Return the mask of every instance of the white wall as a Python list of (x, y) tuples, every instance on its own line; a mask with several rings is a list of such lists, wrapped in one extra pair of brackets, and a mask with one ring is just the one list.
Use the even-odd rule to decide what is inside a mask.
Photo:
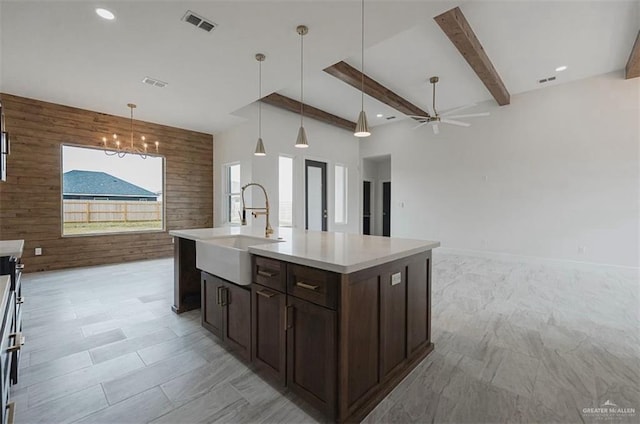
[(473, 110), (490, 110), (491, 117), (470, 119), (473, 127), (463, 128), (441, 125), (440, 135), (434, 136), (429, 127), (413, 130), (414, 123), (406, 121), (375, 128), (371, 137), (360, 142), (361, 158), (392, 154), (392, 236), (439, 240), (447, 247), (638, 267), (639, 263), (639, 216), (640, 79), (623, 80), (622, 71), (585, 80), (550, 87), (514, 96), (509, 106), (497, 107), (492, 101)]
[[(262, 113), (262, 133), (267, 153), (266, 157), (254, 157), (253, 153), (258, 136), (257, 121), (257, 105), (253, 105), (242, 111), (250, 118), (246, 123), (214, 136), (214, 208), (215, 226), (224, 225), (224, 215), (223, 164), (237, 161), (241, 162), (241, 183), (256, 182), (264, 185), (270, 197), (271, 209), (271, 224), (275, 227), (278, 223), (278, 156), (282, 154), (294, 157), (294, 178), (293, 215), (294, 227), (305, 228), (304, 205), (304, 160), (309, 159), (327, 162), (328, 230), (340, 232), (358, 232), (360, 228), (359, 198), (361, 179), (358, 169), (359, 159), (359, 148), (357, 139), (350, 132), (309, 119), (305, 119), (304, 123), (310, 147), (306, 149), (298, 149), (294, 146), (300, 122), (298, 115), (263, 104)], [(348, 167), (348, 185), (347, 224), (334, 224), (334, 166), (337, 162)], [(262, 205), (262, 195), (252, 191), (253, 197)], [(259, 217), (256, 225), (264, 225), (264, 217)], [(247, 203), (251, 205), (251, 195), (248, 190)]]

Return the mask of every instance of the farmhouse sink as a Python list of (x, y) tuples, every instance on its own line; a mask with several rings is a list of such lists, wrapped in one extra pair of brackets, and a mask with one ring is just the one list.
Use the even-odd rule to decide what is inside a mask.
[(280, 242), (281, 240), (270, 239), (241, 235), (236, 235), (205, 240), (198, 240), (196, 243), (196, 267), (211, 274), (240, 285), (251, 285), (251, 259), (247, 248), (257, 245), (261, 245)]

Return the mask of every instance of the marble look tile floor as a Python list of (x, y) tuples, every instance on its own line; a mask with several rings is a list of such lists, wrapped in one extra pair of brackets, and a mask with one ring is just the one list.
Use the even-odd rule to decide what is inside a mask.
[[(594, 267), (587, 269), (516, 263), (435, 252), (433, 275), (433, 338), (435, 349), (364, 421), (370, 423), (553, 423), (640, 422), (640, 353), (638, 275), (628, 271)], [(24, 275), (24, 324), (26, 337), (19, 384), (12, 389), (17, 423), (98, 423), (121, 424), (154, 423), (306, 423), (321, 420), (311, 409), (297, 407), (291, 395), (272, 388), (216, 343), (216, 338), (200, 326), (199, 310), (177, 316), (171, 312), (173, 261), (166, 259)], [(623, 408), (636, 408), (636, 414), (604, 416), (583, 411), (599, 406), (608, 400)]]

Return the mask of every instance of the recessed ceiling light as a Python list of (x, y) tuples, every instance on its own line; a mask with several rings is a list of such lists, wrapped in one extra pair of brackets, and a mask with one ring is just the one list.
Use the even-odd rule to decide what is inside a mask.
[(106, 20), (113, 20), (115, 19), (115, 15), (110, 11), (106, 9), (102, 8), (96, 8), (95, 10), (98, 15), (102, 18)]
[(375, 116), (378, 118), (382, 118), (384, 115), (380, 113), (379, 113)]
[(565, 65), (561, 66), (560, 66), (555, 69), (556, 72), (561, 72), (567, 69), (568, 67)]

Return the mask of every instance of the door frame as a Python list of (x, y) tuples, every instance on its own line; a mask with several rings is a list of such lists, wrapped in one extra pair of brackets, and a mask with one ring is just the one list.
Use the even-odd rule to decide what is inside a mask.
[(308, 164), (314, 167), (321, 168), (322, 172), (322, 204), (323, 208), (322, 217), (322, 231), (327, 231), (328, 229), (328, 176), (328, 162), (322, 162), (322, 161), (305, 158), (303, 163), (304, 171), (304, 179), (305, 219), (305, 229), (308, 229), (309, 220), (308, 215)]
[[(392, 179), (379, 180), (380, 196), (380, 209), (379, 213), (381, 234), (383, 237), (384, 231), (384, 183), (392, 183)], [(391, 237), (391, 216), (389, 219), (389, 237)], [(391, 210), (392, 204), (390, 197), (390, 207), (389, 213), (391, 214)], [(392, 195), (392, 188), (390, 191), (390, 196)]]
[(369, 183), (369, 235), (375, 233), (375, 193), (376, 189), (375, 184), (375, 180), (362, 178), (362, 204), (360, 210), (361, 223), (360, 228), (362, 233), (364, 234), (364, 220), (365, 216), (364, 211), (365, 200), (364, 191), (364, 183)]

